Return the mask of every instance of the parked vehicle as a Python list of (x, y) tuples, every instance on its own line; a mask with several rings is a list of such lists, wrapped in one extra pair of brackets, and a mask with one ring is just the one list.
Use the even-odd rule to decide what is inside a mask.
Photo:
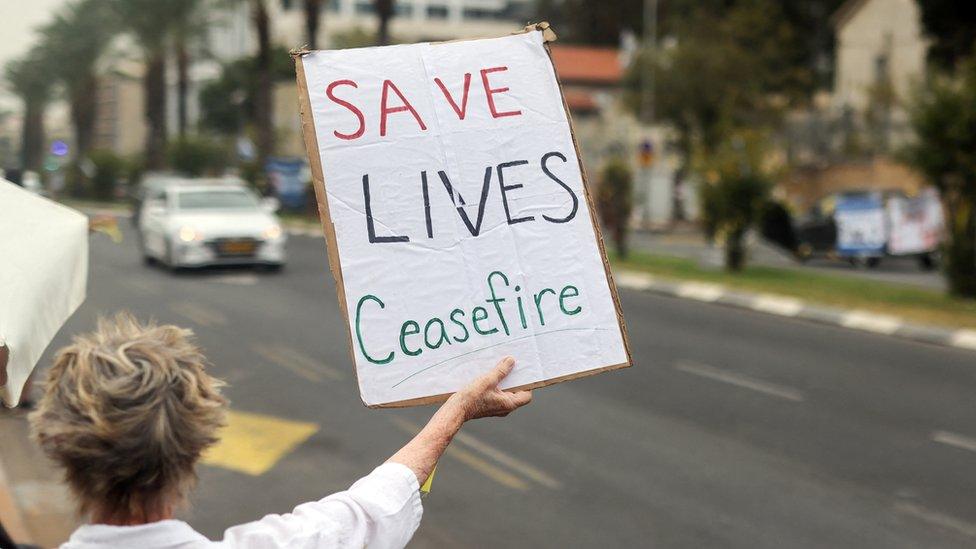
[(934, 268), (943, 231), (943, 221), (941, 207), (936, 190), (928, 189), (915, 196), (909, 196), (900, 191), (854, 191), (831, 194), (821, 200), (796, 222), (795, 230), (798, 242), (797, 255), (803, 261), (818, 255), (823, 255), (845, 259), (853, 265), (865, 264), (869, 267), (875, 267), (887, 256), (915, 256), (924, 270)]
[(274, 198), (261, 200), (252, 191), (241, 185), (196, 183), (180, 181), (170, 183), (150, 192), (142, 203), (140, 214), (140, 237), (143, 256), (148, 263), (159, 262), (171, 268), (192, 267), (227, 264), (253, 264), (279, 268), (286, 263), (286, 237), (275, 212), (279, 206)]

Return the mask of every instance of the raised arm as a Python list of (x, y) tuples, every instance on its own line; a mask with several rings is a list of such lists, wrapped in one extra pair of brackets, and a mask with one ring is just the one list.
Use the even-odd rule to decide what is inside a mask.
[(387, 461), (404, 465), (413, 471), (421, 485), (426, 481), (437, 462), (465, 421), (485, 417), (504, 416), (532, 401), (531, 391), (507, 392), (499, 389), (498, 384), (514, 369), (515, 361), (512, 357), (505, 357), (495, 368), (453, 395), (442, 405), (425, 426), (414, 438)]
[(434, 466), (464, 422), (473, 419), (492, 416), (504, 416), (531, 401), (531, 392), (504, 392), (497, 385), (514, 369), (515, 361), (509, 357), (504, 359), (492, 370), (449, 398), (415, 437), (382, 465), (347, 490), (298, 507), (291, 513), (280, 515), (269, 515), (258, 521), (230, 528), (225, 533), (221, 547), (273, 549), (298, 546), (311, 547), (393, 549), (405, 547), (420, 524), (422, 507), (418, 488), (426, 481)]

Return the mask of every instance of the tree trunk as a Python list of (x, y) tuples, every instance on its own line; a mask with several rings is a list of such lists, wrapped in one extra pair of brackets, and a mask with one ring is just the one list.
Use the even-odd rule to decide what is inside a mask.
[(28, 98), (25, 102), (25, 110), (22, 131), (21, 161), (23, 169), (40, 172), (43, 159), (44, 135), (43, 115), (45, 106), (43, 101)]
[(320, 23), (320, 16), (322, 0), (304, 0), (305, 14), (305, 23), (307, 39), (306, 39), (309, 49), (313, 50), (317, 49), (317, 36)]
[(725, 249), (725, 266), (728, 271), (737, 272), (742, 270), (745, 264), (746, 256), (744, 241), (745, 231), (740, 229), (730, 230), (726, 236)]
[(957, 191), (945, 197), (947, 208), (947, 238), (943, 248), (944, 270), (950, 294), (961, 297), (976, 298), (976, 196), (967, 198)]
[(273, 154), (274, 140), (272, 107), (273, 103), (273, 82), (271, 70), (270, 18), (264, 0), (252, 0), (252, 18), (258, 38), (257, 73), (257, 87), (255, 91), (254, 104), (257, 133), (257, 157), (259, 173), (263, 174), (267, 159)]
[(386, 45), (390, 44), (389, 23), (393, 16), (394, 8), (394, 0), (375, 0), (374, 5), (378, 23), (377, 34), (377, 40), (379, 45)]
[(186, 45), (185, 40), (181, 39), (176, 48), (176, 56), (178, 79), (177, 85), (178, 133), (181, 138), (185, 137), (188, 130), (188, 106), (189, 84), (189, 68), (190, 60)]
[(613, 229), (613, 234), (615, 246), (619, 259), (626, 259), (629, 251), (627, 244), (628, 237), (627, 224), (628, 220), (624, 217), (616, 220)]
[(144, 78), (145, 98), (145, 115), (148, 126), (145, 148), (146, 166), (148, 170), (159, 170), (165, 167), (165, 159), (167, 140), (165, 68), (165, 57), (163, 52), (159, 51), (152, 54), (148, 60)]
[(97, 104), (96, 94), (97, 90), (97, 81), (93, 74), (74, 89), (70, 90), (70, 114), (74, 131), (75, 139), (76, 159), (86, 158), (92, 149), (94, 138), (94, 127)]

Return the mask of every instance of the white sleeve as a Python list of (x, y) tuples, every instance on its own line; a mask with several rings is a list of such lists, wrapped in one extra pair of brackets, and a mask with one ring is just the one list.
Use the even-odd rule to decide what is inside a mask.
[(409, 542), (419, 525), (422, 515), (422, 507), (416, 475), (403, 464), (387, 463), (378, 467), (369, 475), (359, 480), (346, 491), (331, 495), (321, 500), (300, 505), (290, 514), (266, 516), (261, 520), (229, 528), (219, 546), (244, 549), (266, 549), (369, 548), (373, 549), (402, 548)]

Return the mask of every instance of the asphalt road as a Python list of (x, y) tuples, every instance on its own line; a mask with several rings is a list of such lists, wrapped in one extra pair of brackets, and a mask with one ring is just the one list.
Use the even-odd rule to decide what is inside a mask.
[[(635, 353), (635, 368), (537, 390), (533, 404), (507, 418), (470, 423), (441, 463), (414, 547), (963, 547), (976, 545), (976, 354), (706, 304), (623, 291), (622, 299)], [(381, 411), (365, 410), (359, 399), (322, 239), (294, 236), (289, 243), (290, 263), (280, 274), (238, 269), (173, 274), (142, 264), (129, 233), (122, 246), (94, 236), (89, 299), (54, 343), (63, 345), (71, 333), (92, 329), (96, 316), (121, 309), (194, 328), (213, 363), (213, 371), (226, 379), (233, 409), (316, 425), (317, 431), (258, 476), (206, 465), (187, 520), (207, 535), (218, 538), (225, 528), (344, 488), (394, 452), (433, 411), (429, 408)]]

